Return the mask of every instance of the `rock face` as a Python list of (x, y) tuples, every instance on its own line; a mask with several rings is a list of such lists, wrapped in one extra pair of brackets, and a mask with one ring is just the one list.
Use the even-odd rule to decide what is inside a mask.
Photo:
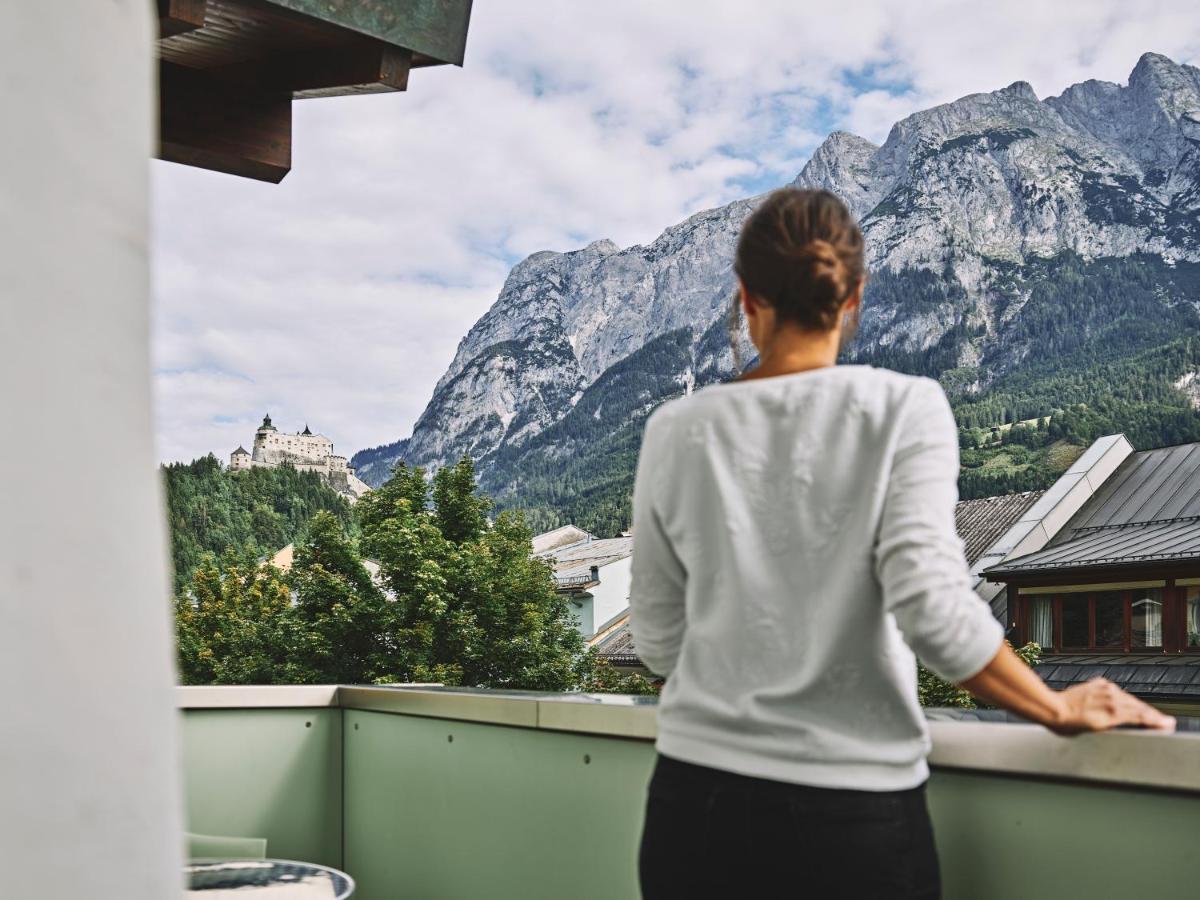
[[(854, 358), (942, 376), (949, 389), (978, 395), (1037, 351), (1036, 337), (1048, 324), (1037, 286), (1063, 274), (1125, 259), (1145, 268), (1164, 309), (1198, 305), (1192, 266), (1200, 259), (1200, 70), (1146, 53), (1124, 86), (1090, 80), (1043, 101), (1023, 82), (917, 113), (895, 124), (882, 147), (841, 131), (829, 136), (793, 183), (832, 190), (846, 201), (864, 226), (871, 274)], [(356, 454), (352, 464), (368, 483), (379, 484), (396, 460), (434, 468), (467, 453), (478, 461), (484, 485), (506, 502), (520, 502), (531, 481), (599, 449), (626, 454), (647, 411), (694, 379), (698, 385), (728, 377), (734, 366), (725, 323), (734, 282), (730, 264), (737, 231), (758, 197), (696, 214), (647, 245), (622, 249), (604, 240), (572, 253), (536, 253), (514, 268), (494, 306), (468, 332), (409, 439)], [(635, 432), (619, 446), (607, 446), (628, 426)]]

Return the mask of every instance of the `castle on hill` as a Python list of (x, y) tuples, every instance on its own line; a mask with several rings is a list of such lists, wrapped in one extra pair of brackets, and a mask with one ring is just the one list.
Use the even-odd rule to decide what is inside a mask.
[(369, 490), (369, 486), (357, 478), (346, 457), (334, 454), (332, 440), (320, 434), (313, 434), (306, 424), (304, 431), (293, 434), (277, 431), (267, 413), (255, 434), (252, 453), (240, 446), (230, 455), (230, 471), (238, 471), (260, 466), (273, 468), (288, 463), (299, 471), (317, 471), (329, 486), (353, 502)]

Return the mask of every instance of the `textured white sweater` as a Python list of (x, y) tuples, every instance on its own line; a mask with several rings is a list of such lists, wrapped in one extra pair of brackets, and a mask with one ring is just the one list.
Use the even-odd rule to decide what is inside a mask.
[(748, 775), (809, 785), (870, 790), (897, 790), (915, 787), (927, 778), (928, 731), (916, 697), (915, 651), (930, 669), (955, 682), (980, 672), (998, 650), (1004, 633), (987, 606), (974, 592), (954, 523), (958, 454), (956, 427), (947, 401), (937, 382), (864, 366), (834, 366), (790, 375), (716, 385), (666, 404), (652, 415), (645, 428), (634, 497), (632, 627), (637, 653), (652, 671), (668, 676), (659, 708), (659, 751), (677, 759)]

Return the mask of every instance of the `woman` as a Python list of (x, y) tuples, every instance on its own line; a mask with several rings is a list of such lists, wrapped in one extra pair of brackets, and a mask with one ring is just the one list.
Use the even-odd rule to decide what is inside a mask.
[(1055, 693), (1013, 654), (987, 605), (974, 592), (954, 523), (958, 461), (956, 425), (937, 382), (864, 366), (834, 365), (858, 314), (865, 277), (862, 234), (843, 204), (830, 192), (787, 189), (773, 193), (745, 223), (735, 254), (741, 304), (760, 363), (749, 375), (664, 405), (647, 422), (635, 487), (632, 622), (635, 645), (649, 669), (667, 677), (659, 710), (658, 762), (650, 787), (639, 863), (644, 898), (748, 897), (895, 898), (940, 896), (938, 867), (924, 792), (929, 736), (916, 696), (915, 653), (933, 671), (984, 699), (1066, 735), (1127, 724), (1170, 730), (1175, 721), (1099, 679)]

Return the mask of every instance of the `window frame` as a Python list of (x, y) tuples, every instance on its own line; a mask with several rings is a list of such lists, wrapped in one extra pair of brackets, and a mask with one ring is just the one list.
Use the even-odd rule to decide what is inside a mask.
[[(1082, 654), (1161, 655), (1172, 651), (1172, 645), (1185, 652), (1200, 653), (1200, 646), (1186, 647), (1186, 588), (1175, 588), (1169, 579), (1166, 586), (1146, 588), (1123, 588), (1119, 589), (1099, 587), (1095, 590), (1027, 593), (1022, 593), (1018, 587), (1016, 623), (1022, 643), (1027, 643), (1031, 632), (1030, 618), (1035, 600), (1050, 598), (1052, 605), (1053, 646), (1043, 647), (1043, 651), (1064, 654)], [(1132, 605), (1135, 594), (1143, 591), (1159, 591), (1163, 605), (1162, 620), (1162, 645), (1155, 647), (1132, 647)], [(1098, 595), (1119, 594), (1122, 613), (1122, 639), (1120, 644), (1098, 646), (1096, 642), (1096, 602)], [(1063, 608), (1065, 598), (1082, 598), (1086, 601), (1088, 638), (1086, 646), (1063, 644)]]
[(1174, 610), (1172, 621), (1178, 646), (1178, 652), (1193, 654), (1200, 654), (1200, 644), (1193, 646), (1188, 646), (1187, 617), (1187, 603), (1189, 590), (1195, 590), (1200, 597), (1200, 584), (1175, 584), (1173, 578)]

